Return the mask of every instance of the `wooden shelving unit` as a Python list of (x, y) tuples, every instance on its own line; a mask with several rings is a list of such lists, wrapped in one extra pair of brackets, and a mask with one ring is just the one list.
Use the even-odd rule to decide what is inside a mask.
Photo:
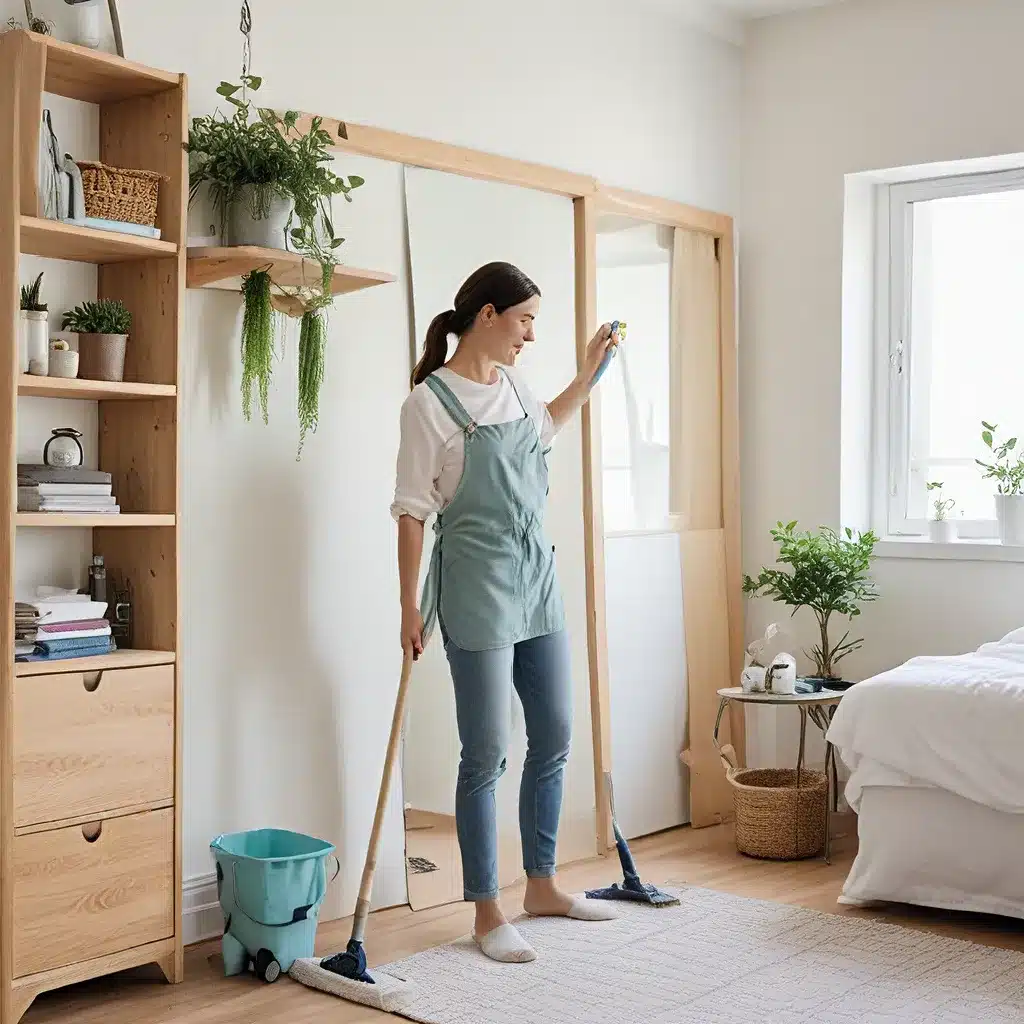
[[(191, 288), (210, 288), (234, 291), (240, 291), (242, 276), (256, 269), (267, 269), (275, 283), (283, 286), (298, 287), (304, 284), (320, 284), (320, 266), (288, 251), (250, 246), (230, 247), (192, 247), (187, 250), (187, 286)], [(332, 293), (337, 295), (350, 293), (378, 285), (395, 282), (396, 277), (389, 273), (346, 266), (337, 266), (332, 277)]]
[[(0, 163), (0, 349), (8, 367), (16, 367), (20, 254), (96, 264), (98, 296), (123, 299), (136, 325), (127, 352), (124, 383), (0, 374), (0, 564), (0, 644), (8, 652), (0, 660), (0, 1024), (16, 1024), (39, 993), (145, 963), (156, 963), (172, 983), (182, 979), (181, 882), (182, 683), (179, 644), (179, 363), (185, 286), (187, 94), (185, 78), (31, 33), (13, 31), (0, 35), (0, 151), (18, 156)], [(132, 582), (133, 648), (102, 657), (15, 664), (13, 617), (17, 535), (46, 527), (86, 531), (111, 572)], [(108, 164), (149, 169), (163, 174), (158, 212), (159, 240), (41, 220), (36, 178), (43, 91), (99, 105), (99, 158)], [(111, 474), (121, 515), (17, 513), (15, 490), (19, 402), (39, 397), (98, 402), (98, 464)]]

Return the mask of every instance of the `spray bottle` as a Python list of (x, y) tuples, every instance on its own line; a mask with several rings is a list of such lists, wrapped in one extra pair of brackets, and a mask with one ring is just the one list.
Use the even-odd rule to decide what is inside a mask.
[(611, 335), (613, 342), (612, 346), (608, 350), (594, 376), (591, 386), (595, 386), (609, 366), (611, 361), (616, 354), (618, 346), (626, 337), (626, 330), (627, 324), (623, 321), (614, 321), (611, 326)]

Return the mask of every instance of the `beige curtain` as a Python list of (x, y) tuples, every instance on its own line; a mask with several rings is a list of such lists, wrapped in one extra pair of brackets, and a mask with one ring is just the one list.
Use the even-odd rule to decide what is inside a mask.
[[(716, 824), (732, 816), (732, 794), (712, 738), (719, 704), (717, 689), (731, 686), (727, 576), (722, 483), (722, 398), (719, 261), (714, 237), (678, 228), (674, 232), (672, 279), (672, 319), (670, 349), (671, 402), (670, 511), (679, 534), (688, 686), (688, 742), (682, 758), (690, 768), (691, 823), (697, 827)], [(729, 717), (724, 716), (719, 742), (729, 742)]]

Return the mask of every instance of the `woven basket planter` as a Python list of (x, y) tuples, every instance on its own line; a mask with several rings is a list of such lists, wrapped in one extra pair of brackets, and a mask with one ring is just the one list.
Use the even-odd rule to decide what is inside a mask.
[(824, 773), (806, 769), (800, 770), (798, 787), (796, 769), (731, 769), (727, 775), (734, 792), (736, 846), (740, 852), (756, 858), (779, 860), (794, 860), (813, 857), (823, 850), (825, 839), (825, 819), (828, 789), (827, 777)]
[(131, 223), (152, 227), (156, 225), (159, 185), (164, 176), (153, 171), (117, 168), (98, 162), (80, 162), (78, 164), (82, 174), (86, 216), (91, 217)]

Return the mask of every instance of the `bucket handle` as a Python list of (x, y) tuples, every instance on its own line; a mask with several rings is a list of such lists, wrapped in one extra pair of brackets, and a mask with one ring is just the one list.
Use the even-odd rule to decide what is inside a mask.
[(336, 855), (332, 855), (336, 869), (330, 880), (325, 882), (316, 899), (309, 904), (294, 908), (292, 920), (284, 922), (265, 922), (248, 914), (241, 904), (238, 898), (239, 889), (237, 881), (237, 863), (233, 862), (231, 866), (236, 909), (241, 915), (251, 922), (261, 927), (274, 928), (283, 928), (307, 919), (310, 909), (322, 902), (326, 894), (327, 887), (335, 881), (341, 870), (340, 860)]

